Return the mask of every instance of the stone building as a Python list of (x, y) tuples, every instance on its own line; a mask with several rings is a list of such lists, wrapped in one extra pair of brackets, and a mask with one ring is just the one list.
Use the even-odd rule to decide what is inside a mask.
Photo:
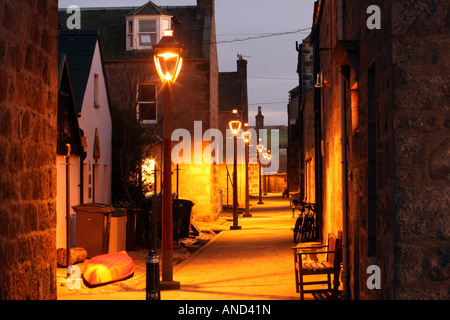
[[(143, 127), (153, 131), (152, 135), (156, 146), (149, 151), (148, 159), (154, 160), (158, 167), (162, 162), (161, 147), (157, 145), (158, 137), (162, 137), (163, 110), (165, 103), (164, 94), (160, 95), (162, 85), (154, 67), (152, 45), (157, 44), (161, 39), (164, 29), (174, 29), (174, 37), (183, 47), (183, 67), (172, 91), (172, 130), (187, 129), (191, 136), (191, 164), (180, 163), (179, 185), (179, 198), (192, 200), (195, 204), (192, 215), (198, 220), (214, 220), (218, 214), (218, 196), (217, 167), (203, 162), (195, 163), (194, 154), (196, 143), (193, 142), (196, 129), (202, 134), (210, 128), (218, 128), (218, 65), (215, 33), (214, 0), (198, 0), (196, 6), (158, 6), (151, 1), (139, 7), (95, 8), (81, 8), (81, 30), (98, 30), (110, 100), (112, 109), (119, 108), (129, 110), (129, 115), (138, 119)], [(67, 12), (60, 10), (60, 28), (67, 28), (63, 22), (67, 19)], [(173, 174), (173, 192), (176, 192), (176, 174)], [(207, 144), (199, 140), (202, 152)], [(172, 163), (174, 170), (177, 163)]]
[(299, 130), (300, 126), (299, 119), (299, 106), (300, 108), (299, 99), (299, 86), (298, 86), (289, 91), (289, 102), (287, 106), (288, 122), (288, 135), (287, 158), (287, 188), (289, 193), (298, 192), (300, 188), (300, 166), (299, 168), (300, 160), (300, 139)]
[[(310, 44), (314, 50), (314, 75), (323, 74), (326, 81), (314, 89), (313, 96), (306, 99), (305, 108), (314, 111), (304, 118), (314, 123), (314, 186), (319, 212), (318, 220), (323, 241), (330, 232), (344, 231), (344, 259), (342, 280), (346, 294), (353, 299), (448, 299), (450, 282), (449, 188), (449, 70), (448, 48), (450, 43), (448, 19), (449, 5), (447, 1), (433, 0), (414, 5), (407, 1), (375, 1), (317, 0), (315, 6)], [(381, 289), (372, 289), (367, 285), (368, 269), (371, 265), (379, 266)]]
[(56, 174), (58, 59), (57, 34), (58, 30), (58, 1), (52, 0), (38, 2), (21, 2), (6, 0), (0, 2), (0, 174), (0, 299), (56, 299)]
[[(242, 123), (242, 130), (247, 130), (243, 125), (248, 122), (248, 100), (247, 77), (247, 66), (248, 62), (239, 54), (236, 63), (236, 71), (223, 72), (219, 72), (219, 116), (218, 129), (222, 132), (223, 138), (223, 151), (221, 157), (222, 163), (218, 166), (219, 170), (219, 187), (222, 192), (223, 202), (228, 205), (232, 203), (233, 192), (232, 181), (234, 167), (233, 166), (233, 136), (229, 128), (229, 122), (233, 117), (233, 110), (237, 110)], [(238, 184), (238, 202), (240, 206), (244, 206), (245, 196), (245, 147), (242, 139), (238, 136), (238, 168), (237, 172)], [(249, 187), (250, 193), (254, 193), (258, 177), (255, 174), (255, 170), (254, 165), (249, 164)]]

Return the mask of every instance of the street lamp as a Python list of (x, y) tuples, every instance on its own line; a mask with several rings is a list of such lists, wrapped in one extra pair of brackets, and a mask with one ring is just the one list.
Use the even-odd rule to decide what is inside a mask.
[(233, 225), (229, 227), (232, 230), (242, 229), (238, 224), (238, 211), (237, 188), (237, 135), (241, 127), (241, 122), (238, 114), (236, 109), (232, 111), (235, 115), (234, 119), (229, 121), (229, 127), (234, 137), (234, 156), (233, 179)]
[(249, 145), (251, 136), (251, 132), (249, 131), (245, 131), (242, 135), (245, 145), (245, 179), (246, 183), (245, 188), (245, 212), (242, 217), (252, 217), (252, 214), (249, 213), (249, 174), (248, 170), (249, 170), (248, 166), (249, 160)]
[[(266, 177), (266, 189), (265, 187), (266, 191), (265, 194), (267, 194), (267, 192), (270, 192), (270, 174), (267, 174)], [(271, 152), (269, 149), (266, 154), (265, 158), (270, 161), (271, 157)]]
[[(264, 175), (264, 195), (267, 195), (268, 186), (268, 182), (269, 178), (268, 175)], [(266, 160), (270, 160), (271, 156), (270, 151), (268, 151), (265, 147), (263, 153), (263, 158)]]
[(261, 167), (261, 161), (260, 161), (262, 153), (264, 149), (264, 145), (262, 144), (257, 144), (257, 152), (258, 150), (257, 158), (259, 166), (259, 199), (258, 204), (263, 204), (262, 197), (262, 186)]
[(174, 39), (172, 30), (165, 30), (163, 36), (157, 45), (153, 46), (154, 61), (155, 67), (166, 91), (166, 103), (164, 111), (163, 136), (163, 148), (164, 152), (163, 159), (164, 162), (163, 167), (163, 202), (162, 229), (162, 261), (162, 276), (161, 289), (179, 289), (181, 284), (177, 281), (173, 281), (173, 242), (172, 199), (172, 175), (171, 146), (171, 109), (172, 99), (171, 86), (176, 80), (180, 72), (182, 64), (182, 50), (180, 44)]

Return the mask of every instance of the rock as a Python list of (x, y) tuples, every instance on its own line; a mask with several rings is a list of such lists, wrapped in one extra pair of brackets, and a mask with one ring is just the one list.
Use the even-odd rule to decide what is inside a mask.
[[(69, 266), (74, 264), (83, 262), (87, 257), (87, 253), (85, 249), (80, 247), (70, 248)], [(58, 265), (65, 267), (67, 267), (67, 249), (63, 248), (58, 248), (57, 251), (57, 261)]]

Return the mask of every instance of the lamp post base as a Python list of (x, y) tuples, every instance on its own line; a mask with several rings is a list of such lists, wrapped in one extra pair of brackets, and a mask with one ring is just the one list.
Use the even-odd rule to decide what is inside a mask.
[(258, 202), (256, 203), (258, 204), (264, 204), (264, 202), (260, 201)]
[(241, 229), (241, 226), (236, 225), (232, 225), (231, 227), (230, 225), (230, 230), (237, 230)]
[(178, 281), (161, 281), (160, 284), (160, 290), (176, 290), (180, 289), (180, 282)]

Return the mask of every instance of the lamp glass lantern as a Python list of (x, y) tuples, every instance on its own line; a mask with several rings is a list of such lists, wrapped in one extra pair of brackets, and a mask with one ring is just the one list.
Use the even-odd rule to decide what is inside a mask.
[(242, 133), (242, 137), (243, 137), (245, 143), (249, 143), (250, 141), (251, 136), (251, 132), (250, 131), (246, 131)]
[(260, 154), (264, 149), (264, 145), (262, 144), (258, 144), (257, 146), (257, 150)]
[(173, 83), (175, 82), (180, 72), (182, 65), (183, 60), (182, 57), (182, 50), (180, 45), (173, 37), (173, 30), (164, 30), (163, 36), (158, 44), (153, 46), (154, 54), (154, 63), (157, 71), (160, 78), (163, 83), (169, 81)]
[(237, 109), (233, 109), (233, 111), (232, 111), (234, 116), (229, 122), (229, 127), (233, 135), (236, 136), (240, 129), (241, 129), (242, 123), (240, 120), (240, 118)]

